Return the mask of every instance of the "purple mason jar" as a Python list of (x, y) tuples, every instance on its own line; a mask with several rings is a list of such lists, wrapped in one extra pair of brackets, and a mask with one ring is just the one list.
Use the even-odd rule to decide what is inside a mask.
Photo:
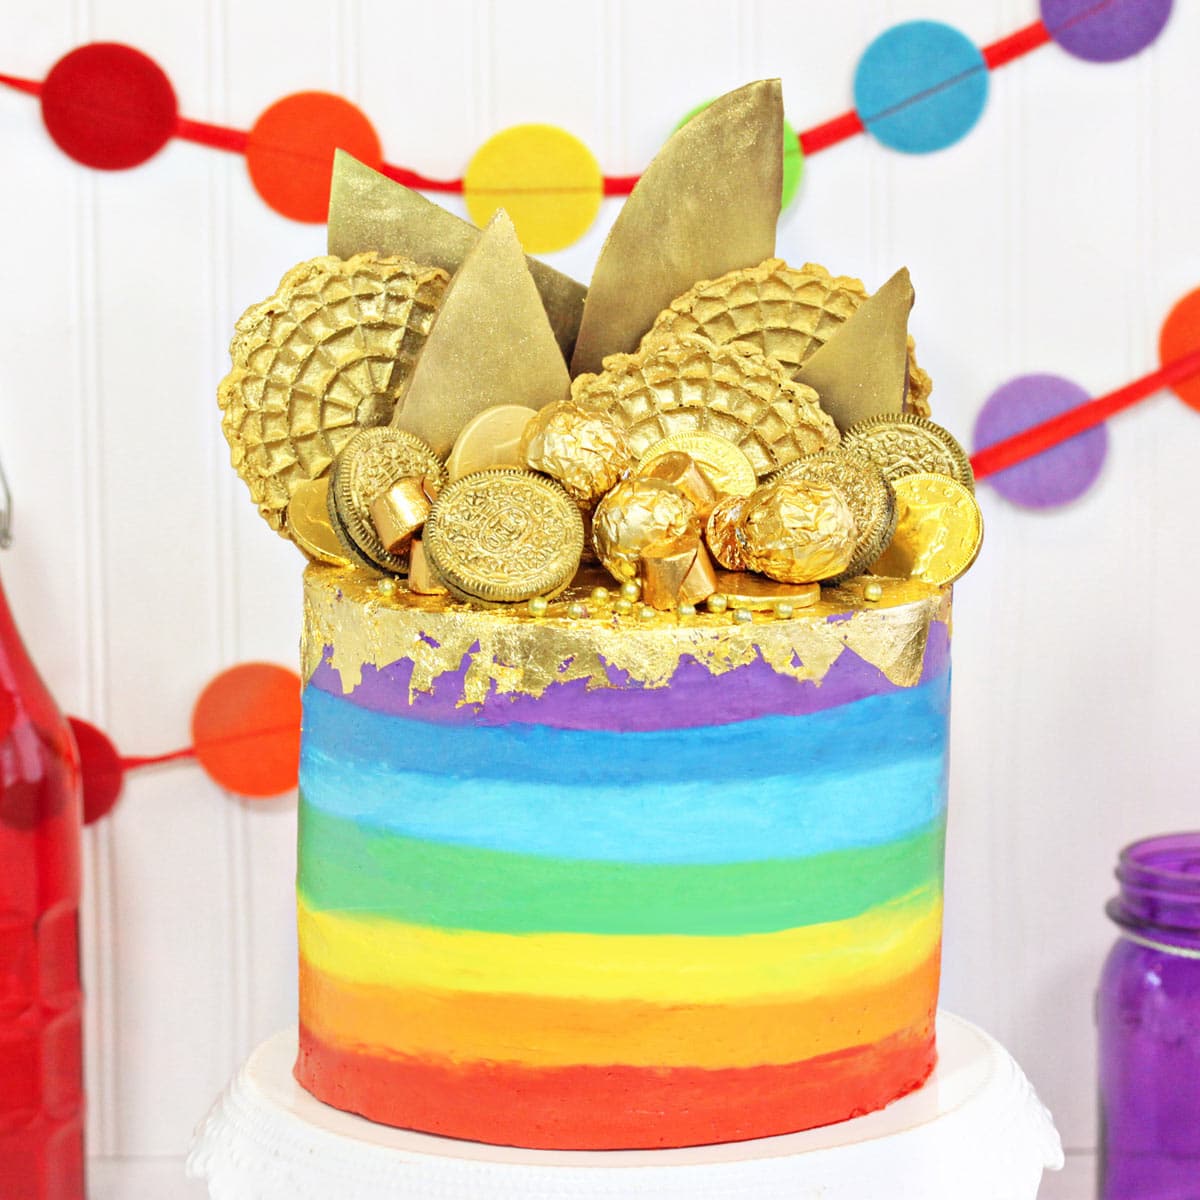
[(1121, 891), (1106, 907), (1121, 932), (1104, 965), (1098, 994), (1101, 1200), (1200, 1200), (1200, 831), (1150, 838), (1122, 850), (1116, 872)]

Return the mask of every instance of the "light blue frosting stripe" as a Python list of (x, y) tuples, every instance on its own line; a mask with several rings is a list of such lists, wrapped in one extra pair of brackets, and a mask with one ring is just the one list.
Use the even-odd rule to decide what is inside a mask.
[[(322, 727), (323, 711), (306, 695), (306, 728), (300, 775), (303, 798), (317, 809), (375, 830), (438, 842), (550, 857), (653, 863), (724, 863), (805, 856), (884, 843), (913, 833), (945, 813), (945, 714), (926, 711), (914, 726), (914, 712), (900, 705), (868, 722), (886, 745), (862, 743), (863, 708), (908, 698), (942, 681), (932, 681), (920, 688), (864, 700), (822, 713), (652, 734), (613, 735), (525, 726), (514, 737), (535, 739), (519, 757), (534, 749), (544, 765), (533, 778), (514, 777), (480, 744), (471, 756), (438, 740), (444, 728), (384, 715), (377, 733), (421, 746), (420, 753), (358, 752)], [(671, 739), (652, 748), (655, 769), (639, 780), (629, 766), (651, 748), (630, 745), (640, 738)], [(741, 737), (733, 767), (720, 772), (696, 770), (696, 762), (728, 762), (729, 738)], [(613, 778), (612, 757), (624, 754), (623, 779)], [(686, 779), (663, 777), (665, 764), (688, 774)], [(420, 762), (436, 765), (437, 774), (405, 768)], [(769, 774), (787, 761), (794, 764), (794, 774)], [(355, 709), (355, 725), (367, 715)]]

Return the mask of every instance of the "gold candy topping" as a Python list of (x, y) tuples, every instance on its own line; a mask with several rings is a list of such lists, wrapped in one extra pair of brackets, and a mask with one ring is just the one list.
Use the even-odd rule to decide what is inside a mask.
[(340, 566), (350, 565), (352, 561), (332, 527), (327, 506), (329, 479), (327, 475), (314, 480), (301, 482), (293, 491), (286, 512), (286, 534), (310, 559)]
[(583, 545), (583, 525), (577, 504), (556, 484), (530, 472), (512, 469), (495, 469), (464, 477), (443, 488), (426, 522), (423, 543), (429, 562), (447, 588), (457, 597), (487, 604), (510, 603), (556, 594), (568, 584), (578, 568)]
[(609, 490), (633, 464), (633, 456), (624, 433), (617, 423), (604, 413), (586, 410), (568, 400), (545, 405), (527, 425), (520, 443), (519, 452), (525, 464), (556, 479), (578, 503), (590, 506)]
[(370, 252), (344, 260), (327, 256), (304, 262), (286, 274), (273, 297), (248, 309), (238, 321), (230, 348), (233, 367), (218, 388), (218, 400), (234, 467), (248, 486), (253, 500), (272, 528), (282, 532), (285, 510), (296, 486), (325, 474), (337, 454), (361, 428), (389, 423), (448, 283), (447, 273), (400, 258), (382, 258)]
[(960, 577), (974, 562), (982, 545), (983, 529), (982, 515), (973, 494), (957, 481), (938, 474), (922, 473), (906, 476), (895, 483), (898, 515), (897, 529), (889, 547), (871, 569), (875, 575), (915, 579), (938, 586), (949, 584)]
[(430, 567), (421, 537), (413, 537), (409, 547), (409, 564), (408, 587), (410, 591), (419, 595), (447, 595), (447, 590)]
[(787, 478), (831, 484), (839, 490), (854, 516), (858, 534), (854, 555), (841, 576), (827, 582), (838, 582), (840, 578), (861, 574), (878, 558), (890, 541), (896, 526), (895, 496), (891, 485), (878, 467), (870, 460), (840, 448), (808, 457), (786, 467), (775, 478)]
[(633, 581), (638, 578), (642, 555), (682, 539), (698, 540), (699, 523), (694, 504), (667, 481), (645, 477), (634, 477), (619, 484), (607, 494), (597, 507), (593, 516), (593, 540), (598, 555), (605, 568), (618, 580)]
[(740, 528), (740, 524), (747, 497), (734, 495), (722, 498), (714, 507), (708, 518), (705, 528), (705, 536), (708, 546), (717, 562), (728, 571), (745, 571), (747, 567), (745, 538)]
[(643, 459), (637, 470), (639, 475), (665, 480), (677, 488), (696, 506), (697, 514), (701, 521), (705, 521), (721, 496), (709, 477), (689, 454), (674, 449), (657, 457)]
[(820, 599), (821, 593), (820, 583), (789, 584), (745, 572), (720, 571), (716, 573), (714, 590), (723, 595), (730, 607), (755, 611), (778, 610), (784, 606), (790, 606), (792, 610), (810, 607)]
[(498, 467), (520, 468), (525, 465), (520, 450), (522, 435), (532, 419), (537, 416), (537, 410), (521, 405), (494, 405), (477, 414), (462, 428), (446, 461), (446, 475), (452, 481), (480, 470)]
[(407, 550), (413, 534), (421, 528), (427, 518), (432, 503), (422, 486), (421, 479), (414, 477), (405, 477), (370, 502), (369, 513), (379, 539), (386, 551), (394, 555), (402, 554)]
[(781, 582), (808, 583), (838, 576), (844, 572), (854, 553), (857, 535), (853, 514), (839, 491), (830, 484), (782, 478), (760, 488), (747, 500), (740, 525), (746, 544), (746, 559), (750, 568)]
[[(720, 494), (749, 495), (757, 485), (757, 474), (744, 452), (731, 442), (722, 437), (700, 433), (681, 433), (668, 436), (651, 446), (641, 457), (638, 464), (638, 474), (646, 474), (655, 461), (674, 452), (682, 452), (695, 461)], [(700, 514), (707, 517), (707, 511)]]
[(850, 427), (845, 434), (844, 447), (873, 461), (893, 484), (905, 476), (920, 473), (933, 473), (950, 476), (970, 491), (974, 492), (974, 478), (968, 455), (950, 432), (927, 418), (910, 414), (895, 414), (866, 419)]

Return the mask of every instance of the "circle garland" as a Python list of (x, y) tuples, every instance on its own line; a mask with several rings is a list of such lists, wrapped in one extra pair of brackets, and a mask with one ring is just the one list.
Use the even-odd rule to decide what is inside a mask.
[[(379, 137), (367, 116), (346, 99), (323, 92), (298, 92), (269, 105), (248, 132), (179, 116), (168, 74), (139, 50), (117, 43), (90, 43), (65, 54), (41, 82), (0, 73), (0, 84), (39, 97), (47, 131), (68, 157), (97, 169), (126, 169), (147, 161), (173, 137), (244, 155), (252, 185), (270, 208), (295, 221), (319, 222), (325, 220), (334, 148), (342, 148), (406, 186), (434, 192), (465, 193), (469, 209), (486, 209), (492, 189), (509, 196), (518, 233), (531, 253), (560, 249), (584, 234), (599, 210), (599, 196), (628, 195), (639, 176), (601, 176), (589, 151), (568, 133), (550, 126), (518, 126), (498, 133), (476, 153), (464, 178), (438, 179), (383, 161)], [(863, 52), (855, 74), (855, 109), (794, 135), (796, 150), (789, 159), (797, 179), (802, 159), (866, 131), (886, 146), (908, 153), (928, 153), (952, 145), (975, 125), (987, 100), (988, 73), (1052, 41), (1077, 58), (1108, 63), (1134, 55), (1158, 38), (1171, 12), (1171, 0), (1040, 0), (1040, 19), (980, 49), (951, 25), (932, 21), (905, 22), (886, 30)]]

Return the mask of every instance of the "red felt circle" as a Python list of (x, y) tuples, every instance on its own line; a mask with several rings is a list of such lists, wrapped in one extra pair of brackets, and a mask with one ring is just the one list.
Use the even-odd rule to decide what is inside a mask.
[(133, 167), (153, 157), (171, 137), (177, 122), (177, 99), (168, 77), (153, 60), (131, 47), (117, 43), (92, 43), (73, 50), (55, 64), (41, 88), (42, 118), (51, 137), (68, 156), (85, 165), (101, 169), (115, 170)]
[(68, 717), (69, 723), (80, 753), (83, 793), (83, 818), (85, 824), (91, 824), (105, 816), (114, 808), (123, 788), (124, 780), (124, 769), (120, 756), (107, 736), (98, 728), (76, 717)]
[(262, 113), (247, 137), (246, 158), (252, 184), (269, 207), (293, 220), (322, 223), (327, 219), (331, 175), (335, 149), (343, 149), (371, 167), (379, 167), (382, 157), (380, 142), (371, 122), (357, 107), (337, 95), (316, 91), (293, 94), (275, 103)]
[(286, 793), (297, 786), (301, 710), (299, 677), (292, 671), (273, 664), (247, 662), (224, 671), (208, 684), (196, 703), (192, 719), (192, 736), (196, 757), (207, 774), (222, 788), (244, 796), (265, 797)]
[[(1164, 365), (1193, 352), (1200, 350), (1200, 289), (1195, 289), (1178, 301), (1168, 315), (1161, 329), (1159, 344), (1160, 362)], [(1190, 407), (1200, 410), (1200, 376), (1194, 376), (1172, 386), (1172, 390)]]

